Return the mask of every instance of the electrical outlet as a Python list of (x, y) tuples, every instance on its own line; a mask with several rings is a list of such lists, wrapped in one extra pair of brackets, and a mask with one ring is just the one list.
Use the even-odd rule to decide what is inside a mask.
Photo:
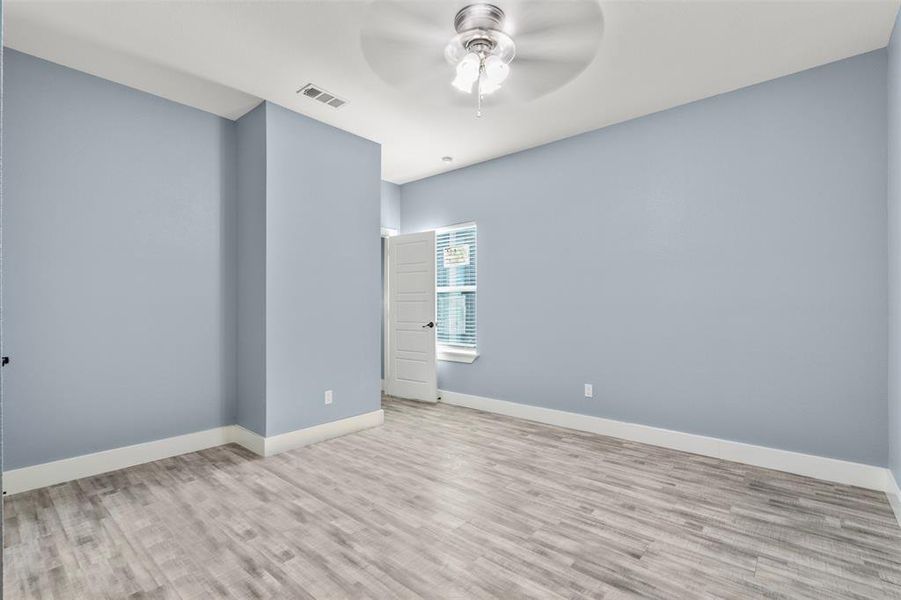
[(324, 396), (324, 404), (327, 405), (332, 404), (333, 400), (333, 391), (331, 390), (326, 390)]
[(593, 396), (593, 388), (592, 384), (585, 384), (584, 387), (584, 396), (587, 398), (592, 398)]

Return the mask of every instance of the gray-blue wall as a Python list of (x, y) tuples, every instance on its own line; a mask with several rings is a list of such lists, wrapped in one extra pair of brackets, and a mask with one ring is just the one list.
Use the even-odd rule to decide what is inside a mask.
[[(266, 302), (267, 435), (272, 435), (380, 409), (379, 330), (382, 297), (379, 277), (380, 145), (266, 102), (267, 141), (266, 208), (267, 237)], [(334, 404), (324, 405), (324, 391), (334, 390)]]
[(398, 230), (401, 228), (401, 207), (400, 203), (401, 193), (401, 186), (390, 182), (381, 181), (381, 193), (380, 197), (381, 209), (380, 216), (382, 228)]
[[(901, 281), (898, 253), (897, 169), (889, 168), (890, 232), (886, 232), (886, 142), (894, 165), (898, 146), (898, 66), (895, 45), (888, 50), (889, 102), (886, 98), (886, 52), (876, 52), (405, 186), (400, 201), (405, 232), (475, 219), (480, 225), (480, 357), (473, 365), (440, 363), (440, 385), (448, 389), (876, 464), (885, 464), (892, 430), (892, 466), (898, 476), (898, 370), (887, 368), (887, 269), (895, 296)], [(378, 408), (377, 357), (379, 184), (377, 145), (267, 104), (235, 125), (217, 117), (8, 50), (4, 62), (4, 348), (15, 360), (4, 376), (7, 469), (234, 423), (271, 435)], [(241, 240), (251, 246), (249, 269), (265, 286), (254, 295), (240, 293)], [(237, 336), (248, 342), (241, 361), (257, 376), (241, 389), (236, 380)], [(237, 324), (248, 310), (266, 329), (241, 333)], [(239, 220), (236, 196), (257, 200)], [(390, 228), (399, 216), (389, 205), (380, 222)], [(322, 405), (323, 390), (335, 389), (335, 405)], [(595, 399), (582, 399), (584, 382), (595, 384)], [(892, 344), (898, 342), (897, 314), (893, 309)], [(265, 389), (262, 368), (269, 371), (274, 388)], [(886, 403), (887, 381), (893, 381), (892, 403)]]
[(237, 214), (238, 218), (237, 239), (237, 403), (236, 420), (238, 424), (261, 435), (266, 435), (266, 157), (266, 105), (262, 103), (236, 122), (237, 151)]
[(888, 346), (888, 400), (889, 465), (897, 481), (901, 481), (901, 363), (901, 277), (901, 38), (897, 19), (888, 52), (887, 71), (887, 106), (888, 158), (887, 162), (888, 234), (889, 333)]
[[(15, 468), (235, 423), (264, 435), (273, 435), (379, 409), (379, 327), (381, 295), (379, 280), (380, 146), (266, 102), (235, 123), (11, 50), (6, 55), (5, 172), (5, 343), (17, 366), (6, 373), (7, 468)], [(334, 404), (325, 407), (322, 394), (334, 390)]]
[[(887, 458), (886, 118), (886, 52), (877, 51), (509, 156), (402, 186), (402, 228), (405, 233), (471, 220), (479, 226), (479, 349), (481, 356), (473, 364), (439, 363), (439, 385), (445, 389), (883, 466)], [(583, 383), (594, 383), (594, 399), (583, 398)]]
[(227, 120), (7, 49), (4, 53), (3, 195), (4, 199), (4, 348), (16, 364), (4, 370), (5, 467), (9, 469), (219, 426), (235, 422), (235, 289), (234, 246), (235, 228), (234, 125)]

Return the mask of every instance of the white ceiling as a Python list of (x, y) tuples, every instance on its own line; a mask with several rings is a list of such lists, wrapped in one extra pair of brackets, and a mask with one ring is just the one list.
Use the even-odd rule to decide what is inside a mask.
[[(249, 1), (57, 2), (35, 1), (4, 1), (4, 41), (9, 47), (233, 119), (265, 99), (382, 144), (384, 180), (402, 183), (524, 149), (882, 47), (888, 43), (900, 0), (814, 1), (634, 1), (602, 2), (603, 30), (595, 59), (580, 75), (560, 89), (527, 103), (490, 98), (482, 119), (476, 119), (472, 107), (455, 102), (442, 105), (390, 85), (372, 71), (361, 50), (360, 32), (374, 8), (371, 2), (347, 1), (289, 2)], [(310, 81), (350, 101), (337, 110), (295, 94), (298, 88)], [(453, 35), (452, 15), (468, 0), (417, 0), (441, 22), (447, 14), (447, 39)], [(518, 0), (498, 2), (514, 20)], [(547, 0), (553, 11), (567, 11), (566, 0)], [(440, 161), (445, 154), (455, 157), (451, 165)], [(58, 102), (66, 103), (63, 89)], [(515, 59), (510, 77), (516, 77)]]

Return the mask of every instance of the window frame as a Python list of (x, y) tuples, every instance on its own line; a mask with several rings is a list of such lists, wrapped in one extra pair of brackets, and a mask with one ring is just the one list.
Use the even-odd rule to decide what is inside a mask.
[[(475, 302), (478, 303), (478, 227), (476, 222), (469, 221), (435, 229), (436, 248), (435, 252), (436, 268), (435, 298), (436, 312), (438, 304), (438, 294), (444, 292), (472, 292), (475, 296)], [(438, 267), (437, 246), (438, 236), (452, 231), (470, 228), (475, 228), (476, 268), (476, 285), (466, 286), (450, 286), (438, 287), (437, 282)], [(437, 330), (436, 334), (436, 354), (437, 360), (470, 364), (479, 357), (478, 322), (476, 320), (476, 330), (475, 335), (476, 343), (475, 347), (460, 346), (442, 343), (437, 340)]]

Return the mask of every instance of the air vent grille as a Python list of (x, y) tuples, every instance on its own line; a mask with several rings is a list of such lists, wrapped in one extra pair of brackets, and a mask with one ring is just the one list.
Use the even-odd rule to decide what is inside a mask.
[(324, 90), (315, 84), (309, 83), (298, 90), (297, 93), (312, 99), (316, 100), (334, 108), (339, 108), (348, 102)]

